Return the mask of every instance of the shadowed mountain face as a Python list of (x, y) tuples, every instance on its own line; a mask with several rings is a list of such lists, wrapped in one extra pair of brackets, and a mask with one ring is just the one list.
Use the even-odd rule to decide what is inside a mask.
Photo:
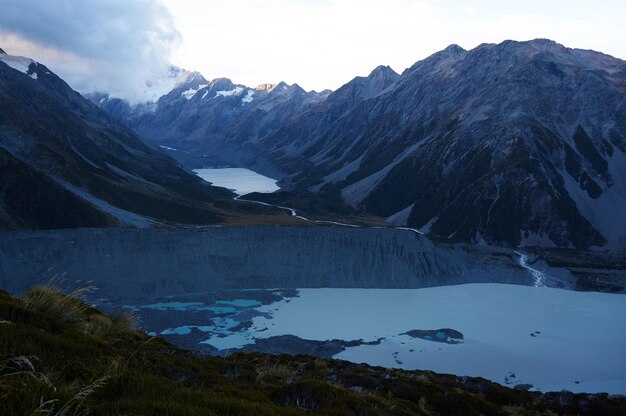
[(289, 183), (295, 188), (312, 190), (340, 198), (356, 209), (387, 217), (394, 223), (419, 228), (445, 238), (513, 245), (553, 245), (582, 248), (607, 245), (619, 251), (626, 246), (626, 139), (626, 62), (596, 52), (568, 49), (547, 39), (520, 43), (508, 41), (498, 45), (482, 45), (469, 52), (454, 45), (412, 66), (391, 86), (378, 95), (360, 102), (338, 117), (325, 103), (292, 120), (262, 143), (276, 163), (290, 169)]
[(221, 221), (221, 216), (211, 204), (230, 198), (230, 194), (222, 189), (205, 186), (200, 179), (188, 173), (169, 157), (142, 142), (136, 135), (76, 92), (44, 66), (26, 58), (15, 57), (0, 52), (0, 200), (0, 227), (48, 228), (113, 225), (120, 224), (146, 226), (152, 221), (203, 224)]
[[(526, 42), (507, 41), (497, 45), (485, 44), (467, 52), (455, 44), (417, 63), (400, 76), (387, 67), (378, 67), (367, 77), (358, 77), (331, 94), (308, 94), (290, 87), (251, 90), (222, 79), (209, 82), (197, 75), (154, 103), (127, 108), (123, 121), (145, 137), (163, 145), (180, 148), (196, 155), (202, 151), (214, 161), (248, 167), (283, 179), (283, 188), (345, 204), (355, 210), (385, 217), (394, 224), (418, 228), (433, 235), (447, 239), (510, 245), (530, 245), (587, 248), (601, 246), (626, 255), (626, 161), (626, 62), (597, 52), (567, 48), (552, 41), (540, 39)], [(100, 105), (121, 105), (106, 98)], [(191, 164), (198, 163), (186, 156), (179, 159)], [(281, 99), (272, 98), (278, 88)]]

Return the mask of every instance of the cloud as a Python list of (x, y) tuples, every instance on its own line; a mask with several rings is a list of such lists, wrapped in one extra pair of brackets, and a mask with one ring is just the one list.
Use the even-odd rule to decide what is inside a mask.
[(169, 11), (159, 0), (102, 0), (96, 1), (74, 0), (0, 0), (0, 45), (8, 53), (29, 56), (47, 65), (74, 88), (82, 92), (106, 91), (133, 101), (140, 99), (140, 94), (146, 80), (167, 68), (170, 55), (181, 40), (181, 36), (174, 26), (173, 19)]
[(567, 46), (599, 50), (622, 58), (626, 58), (625, 24), (626, 7), (623, 0), (603, 0), (596, 2), (581, 0), (527, 0), (523, 2), (507, 2), (499, 0), (477, 0), (470, 2), (446, 0), (0, 0), (0, 47), (10, 53), (28, 56), (44, 63), (81, 92), (100, 90), (135, 101), (139, 100), (146, 81), (166, 71), (169, 59), (179, 66), (202, 72), (207, 78), (226, 77), (248, 85), (279, 81), (296, 82), (306, 89), (336, 88), (357, 75), (366, 75), (377, 65), (386, 64), (399, 71), (454, 42), (469, 50), (483, 42), (496, 43), (506, 39), (525, 40), (541, 37), (555, 40)]

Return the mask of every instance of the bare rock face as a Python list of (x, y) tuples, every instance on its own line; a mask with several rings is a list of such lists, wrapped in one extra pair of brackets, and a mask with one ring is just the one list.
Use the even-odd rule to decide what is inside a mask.
[(453, 329), (447, 328), (441, 328), (434, 330), (411, 330), (400, 335), (407, 335), (414, 338), (418, 338), (430, 341), (444, 343), (453, 344), (457, 344), (461, 343), (465, 336), (459, 331)]
[(532, 279), (526, 271), (515, 266), (510, 258), (494, 256), (485, 248), (482, 256), (463, 247), (436, 246), (427, 238), (406, 230), (384, 229), (356, 229), (332, 227), (287, 227), (256, 226), (243, 228), (215, 228), (198, 231), (167, 229), (138, 230), (134, 229), (81, 229), (57, 231), (9, 231), (0, 233), (0, 287), (11, 292), (21, 292), (36, 283), (45, 283), (56, 273), (64, 273), (67, 282), (92, 280), (99, 289), (98, 295), (108, 299), (119, 300), (226, 289), (259, 288), (349, 287), (358, 288), (415, 288), (472, 282), (490, 282), (531, 284)]
[(586, 248), (601, 246), (622, 254), (626, 253), (626, 217), (622, 212), (626, 199), (626, 62), (594, 51), (570, 49), (551, 41), (539, 39), (527, 42), (507, 41), (497, 45), (484, 44), (468, 52), (454, 45), (412, 66), (397, 80), (378, 94), (362, 101), (336, 117), (333, 109), (319, 105), (264, 140), (262, 144), (277, 163), (290, 169), (291, 176), (287, 181), (294, 189), (311, 190), (341, 199), (355, 209), (387, 217), (399, 224), (419, 228), (439, 237), (491, 244), (552, 246)]

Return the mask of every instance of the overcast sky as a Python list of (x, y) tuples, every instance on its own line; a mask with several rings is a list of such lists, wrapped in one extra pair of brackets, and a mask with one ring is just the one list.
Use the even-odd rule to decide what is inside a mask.
[(0, 0), (0, 47), (12, 54), (28, 56), (46, 64), (79, 91), (104, 90), (133, 99), (146, 80), (170, 62), (188, 69), (200, 71), (206, 78), (229, 77), (235, 82), (253, 86), (267, 82), (296, 82), (306, 89), (335, 89), (357, 75), (365, 75), (379, 64), (389, 65), (398, 72), (452, 43), (470, 49), (482, 43), (496, 43), (506, 39), (525, 40), (541, 37), (552, 39), (567, 46), (598, 50), (626, 60), (626, 0), (528, 0), (520, 1), (488, 0), (461, 1), (441, 0), (100, 0)]

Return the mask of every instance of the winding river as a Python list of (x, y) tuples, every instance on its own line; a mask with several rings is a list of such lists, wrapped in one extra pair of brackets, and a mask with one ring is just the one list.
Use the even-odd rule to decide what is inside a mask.
[[(257, 201), (242, 197), (245, 195), (253, 192), (264, 193), (271, 193), (280, 189), (276, 180), (265, 176), (245, 168), (206, 168), (194, 170), (195, 173), (204, 180), (216, 186), (224, 187), (233, 191), (237, 195), (234, 199), (271, 207), (287, 211), (291, 216), (307, 222), (323, 225), (332, 225), (355, 228), (364, 228), (364, 226), (328, 220), (319, 220), (308, 218), (298, 214), (294, 208)], [(532, 277), (535, 287), (546, 287), (546, 276), (540, 271), (532, 267), (528, 264), (529, 256), (519, 251), (513, 252), (518, 256), (517, 263), (521, 267), (528, 271)], [(406, 227), (395, 227), (396, 229), (410, 231), (422, 235), (424, 234), (417, 229)], [(369, 226), (366, 228), (385, 228)]]

